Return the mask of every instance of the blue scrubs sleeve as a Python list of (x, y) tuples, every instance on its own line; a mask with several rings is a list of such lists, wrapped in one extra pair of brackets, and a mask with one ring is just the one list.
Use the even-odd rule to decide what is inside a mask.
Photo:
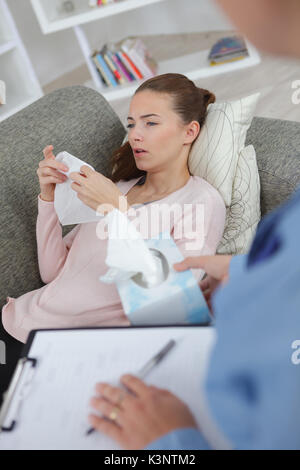
[(162, 450), (166, 449), (171, 450), (209, 450), (210, 448), (209, 444), (206, 441), (199, 430), (192, 428), (187, 428), (183, 429), (180, 429), (173, 431), (154, 441), (149, 444), (145, 449), (148, 450)]

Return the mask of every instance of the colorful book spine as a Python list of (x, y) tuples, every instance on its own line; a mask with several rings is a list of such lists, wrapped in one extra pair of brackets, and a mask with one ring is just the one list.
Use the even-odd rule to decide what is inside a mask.
[(157, 68), (157, 64), (153, 58), (150, 55), (144, 43), (139, 38), (129, 38), (117, 44), (110, 43), (103, 45), (102, 49), (96, 52), (91, 56), (96, 66), (102, 80), (106, 85), (115, 87), (121, 85), (137, 80), (142, 80), (145, 78), (153, 77), (155, 75)]
[(107, 86), (107, 84), (104, 78), (104, 77), (100, 71), (99, 68), (96, 68), (96, 70), (101, 81), (104, 86)]
[(128, 39), (123, 42), (121, 46), (123, 52), (127, 54), (127, 55), (135, 64), (138, 68), (140, 72), (145, 78), (149, 78), (155, 76), (155, 71), (150, 68), (146, 62), (147, 50), (143, 42), (139, 39), (134, 40)]
[(134, 81), (135, 79), (134, 75), (128, 70), (126, 65), (123, 62), (120, 54), (115, 52), (114, 57), (116, 57), (117, 62), (128, 79), (130, 81)]
[(142, 74), (137, 66), (137, 65), (128, 54), (124, 51), (123, 52), (123, 53), (128, 61), (135, 72), (136, 74), (138, 79), (143, 79), (143, 75)]
[(106, 50), (108, 51), (106, 52), (111, 61), (118, 71), (122, 78), (124, 82), (124, 83), (128, 83), (129, 81), (125, 74), (121, 68), (118, 64), (117, 59), (114, 55), (110, 50)]
[(108, 77), (97, 59), (95, 55), (91, 57), (99, 73), (102, 80), (103, 80), (104, 84), (108, 86), (108, 87), (112, 86), (112, 85)]
[(107, 50), (107, 54), (111, 61), (117, 69), (119, 72), (124, 81), (124, 83), (128, 83), (126, 82), (130, 81), (125, 74), (121, 68), (118, 64), (117, 59), (113, 53), (111, 51)]
[(119, 56), (120, 54), (121, 59), (126, 66), (127, 68), (131, 73), (134, 77), (134, 79), (138, 80), (140, 79), (138, 74), (137, 74), (135, 70), (132, 66), (128, 58), (127, 54), (122, 51), (119, 51)]
[(153, 76), (153, 74), (151, 70), (145, 65), (143, 61), (134, 50), (131, 50), (127, 52), (127, 54), (132, 60), (138, 66), (140, 71), (144, 78), (149, 78)]
[(99, 62), (101, 66), (104, 70), (106, 75), (108, 76), (109, 80), (114, 87), (118, 86), (118, 84), (113, 74), (106, 63), (101, 54), (97, 53), (96, 57)]
[(123, 84), (126, 82), (114, 64), (111, 60), (107, 53), (105, 53), (104, 52), (103, 57), (107, 64), (110, 69), (114, 75), (118, 83)]

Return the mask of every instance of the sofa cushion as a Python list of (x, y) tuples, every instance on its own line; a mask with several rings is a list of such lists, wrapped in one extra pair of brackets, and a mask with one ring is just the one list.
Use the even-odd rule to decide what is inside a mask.
[[(1, 226), (0, 239), (0, 263), (1, 267), (0, 306), (5, 305), (7, 296), (16, 297), (43, 285), (38, 270), (35, 230), (39, 189), (38, 177), (36, 173), (39, 161), (43, 159), (42, 149), (49, 144), (53, 144), (55, 153), (65, 150), (88, 162), (97, 170), (104, 174), (108, 174), (107, 159), (121, 144), (126, 131), (118, 117), (103, 97), (94, 90), (81, 86), (74, 86), (57, 90), (40, 99), (0, 124), (0, 174), (1, 199), (0, 222)], [(69, 226), (63, 233), (64, 235), (73, 227)]]
[(300, 123), (298, 122), (255, 117), (247, 134), (246, 145), (252, 144), (255, 148), (260, 178), (261, 190), (261, 212), (263, 216), (287, 200), (296, 189), (300, 183)]
[(209, 105), (206, 120), (202, 129), (199, 135), (193, 144), (190, 153), (188, 163), (191, 174), (202, 177), (218, 190), (224, 201), (227, 208), (231, 203), (233, 183), (236, 173), (240, 150), (244, 149), (247, 132), (251, 124), (259, 96), (259, 92), (232, 102), (217, 102)]
[(249, 251), (251, 244), (261, 217), (260, 206), (260, 180), (257, 167), (255, 148), (251, 145), (241, 150), (233, 183), (231, 203), (227, 210), (225, 227), (222, 239), (217, 249), (217, 253), (222, 254), (243, 254)]
[(255, 150), (253, 146), (244, 147), (247, 133), (252, 121), (257, 102), (260, 95), (257, 93), (232, 102), (218, 102), (209, 105), (206, 121), (198, 137), (192, 147), (189, 158), (189, 166), (191, 173), (202, 177), (219, 191), (226, 205), (226, 217), (224, 234), (216, 252), (224, 254), (234, 254), (247, 253), (260, 218), (260, 195), (258, 170), (255, 157)]

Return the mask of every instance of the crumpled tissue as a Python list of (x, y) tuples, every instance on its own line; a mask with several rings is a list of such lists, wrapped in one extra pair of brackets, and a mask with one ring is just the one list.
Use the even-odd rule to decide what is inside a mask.
[(71, 187), (72, 181), (68, 176), (73, 172), (80, 172), (81, 166), (86, 165), (94, 170), (92, 166), (65, 151), (63, 151), (56, 156), (56, 160), (66, 165), (70, 169), (66, 172), (59, 170), (61, 173), (65, 174), (68, 178), (65, 182), (56, 185), (54, 196), (54, 207), (58, 216), (59, 220), (62, 225), (69, 225), (93, 222), (99, 221), (102, 215), (85, 204), (79, 199), (76, 192)]
[(99, 279), (106, 283), (112, 283), (128, 279), (138, 273), (142, 273), (149, 283), (154, 283), (159, 267), (156, 261), (141, 234), (127, 216), (117, 209), (114, 209), (106, 215), (106, 221), (108, 232), (108, 242), (106, 264), (110, 268), (106, 274)]

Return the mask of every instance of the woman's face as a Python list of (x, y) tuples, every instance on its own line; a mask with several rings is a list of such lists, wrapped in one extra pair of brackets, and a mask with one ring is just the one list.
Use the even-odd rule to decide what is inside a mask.
[(182, 161), (183, 157), (186, 153), (186, 146), (190, 141), (190, 137), (186, 135), (188, 126), (184, 126), (180, 118), (173, 110), (171, 104), (171, 98), (167, 94), (157, 93), (149, 90), (145, 90), (135, 94), (131, 101), (128, 119), (128, 139), (133, 152), (137, 168), (147, 171), (159, 171), (165, 168), (170, 168), (177, 161)]

